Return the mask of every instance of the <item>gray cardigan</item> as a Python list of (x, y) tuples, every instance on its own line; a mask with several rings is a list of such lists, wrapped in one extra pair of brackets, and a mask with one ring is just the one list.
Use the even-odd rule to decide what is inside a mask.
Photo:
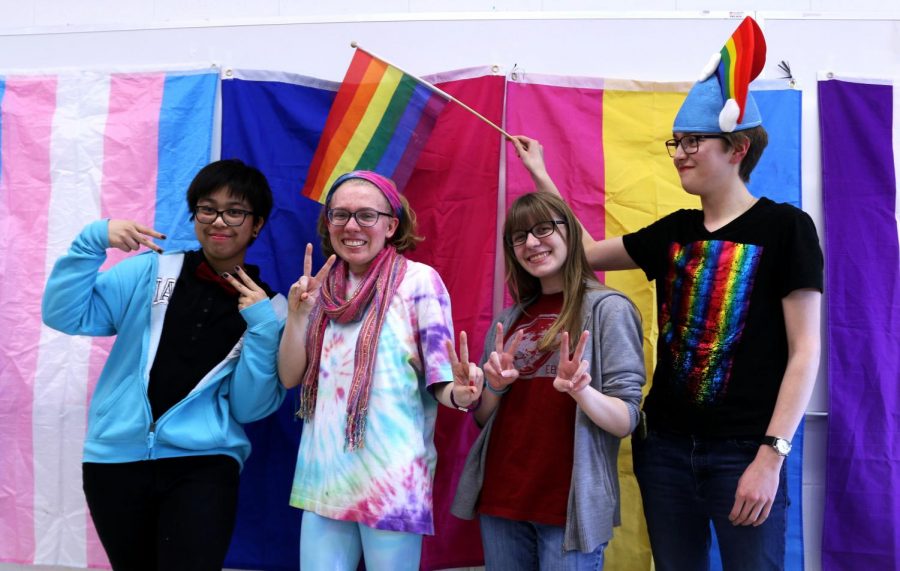
[[(620, 525), (620, 505), (617, 463), (620, 439), (601, 429), (579, 408), (575, 417), (574, 456), (563, 549), (590, 552), (611, 539), (614, 526)], [(640, 317), (630, 300), (618, 291), (603, 287), (587, 292), (582, 311), (584, 327), (592, 333), (583, 357), (590, 362), (591, 386), (604, 394), (623, 400), (629, 410), (632, 431), (637, 424), (645, 374)], [(450, 512), (463, 519), (474, 519), (483, 481), (489, 440), (496, 409), (469, 451)], [(523, 305), (518, 305), (504, 311), (498, 319), (508, 331), (523, 312)], [(485, 341), (484, 362), (495, 346), (495, 328), (491, 327)]]

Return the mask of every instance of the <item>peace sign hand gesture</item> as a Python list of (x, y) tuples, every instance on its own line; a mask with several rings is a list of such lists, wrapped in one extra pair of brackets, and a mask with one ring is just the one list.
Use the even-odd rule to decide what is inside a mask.
[[(234, 271), (234, 275), (230, 273), (223, 273), (222, 277), (228, 281), (239, 293), (238, 306), (240, 311), (268, 297), (264, 290), (257, 284), (253, 280), (240, 266), (235, 266)], [(235, 278), (236, 274), (240, 279)]]
[(476, 402), (480, 396), (483, 388), (484, 372), (473, 362), (469, 361), (469, 354), (466, 331), (462, 331), (459, 337), (459, 359), (450, 339), (445, 342), (453, 373), (453, 385), (451, 389), (451, 401), (455, 406), (467, 408)]
[(590, 334), (588, 331), (584, 331), (580, 337), (574, 353), (570, 359), (569, 350), (569, 333), (564, 331), (561, 335), (559, 364), (557, 370), (557, 375), (552, 384), (558, 391), (573, 394), (583, 390), (591, 381), (591, 377), (587, 370), (589, 364), (587, 360), (581, 360)]
[(328, 273), (336, 260), (336, 256), (332, 255), (328, 258), (322, 268), (313, 277), (312, 272), (312, 258), (313, 246), (308, 243), (305, 251), (303, 275), (290, 287), (288, 298), (289, 311), (293, 315), (301, 315), (308, 316), (315, 304), (321, 287)]
[(516, 332), (510, 342), (508, 349), (504, 349), (503, 324), (498, 322), (496, 327), (495, 340), (495, 350), (490, 355), (484, 367), (484, 373), (491, 388), (496, 392), (501, 393), (506, 391), (507, 387), (517, 380), (519, 372), (514, 366), (515, 353), (523, 336), (522, 329)]
[(159, 246), (152, 242), (151, 238), (165, 239), (166, 236), (151, 228), (130, 220), (116, 219), (111, 219), (108, 223), (108, 238), (109, 246), (127, 252), (135, 251), (139, 250), (142, 245), (158, 253), (164, 252)]

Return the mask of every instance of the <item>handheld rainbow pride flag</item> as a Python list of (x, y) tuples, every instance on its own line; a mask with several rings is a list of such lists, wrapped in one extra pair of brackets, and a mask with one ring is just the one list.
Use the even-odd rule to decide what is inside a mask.
[(747, 96), (749, 89), (749, 83), (761, 73), (766, 59), (766, 45), (764, 37), (758, 25), (753, 19), (747, 15), (720, 51), (720, 58), (716, 72), (722, 91), (722, 95), (727, 109), (731, 107), (731, 113), (738, 112), (734, 123), (740, 123), (743, 119)]
[(302, 192), (304, 196), (324, 203), (328, 189), (340, 174), (355, 170), (371, 170), (392, 179), (401, 191), (407, 182), (438, 117), (448, 100), (443, 93), (430, 88), (425, 83), (367, 52), (357, 48), (327, 118), (324, 130), (310, 166)]

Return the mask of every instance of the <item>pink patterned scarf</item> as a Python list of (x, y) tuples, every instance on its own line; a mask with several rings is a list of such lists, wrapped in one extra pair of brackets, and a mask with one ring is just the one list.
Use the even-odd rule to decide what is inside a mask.
[(408, 262), (393, 246), (387, 245), (375, 258), (355, 291), (345, 300), (349, 275), (348, 265), (340, 259), (328, 274), (319, 294), (318, 301), (309, 318), (310, 322), (307, 333), (307, 354), (310, 360), (301, 383), (299, 417), (311, 420), (315, 411), (319, 377), (320, 362), (324, 333), (329, 320), (344, 324), (363, 320), (357, 340), (354, 363), (354, 372), (347, 405), (347, 424), (345, 430), (345, 449), (352, 450), (363, 447), (366, 424), (366, 418), (379, 337), (390, 303), (404, 277)]

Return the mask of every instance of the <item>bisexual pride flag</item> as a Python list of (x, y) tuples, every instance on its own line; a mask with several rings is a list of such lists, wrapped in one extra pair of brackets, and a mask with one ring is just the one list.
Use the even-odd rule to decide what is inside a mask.
[[(210, 159), (213, 113), (218, 81), (217, 70), (207, 70), (164, 73), (115, 73), (83, 72), (0, 76), (0, 308), (0, 472), (0, 561), (79, 567), (109, 566), (86, 509), (81, 480), (81, 459), (89, 399), (112, 339), (67, 336), (41, 325), (41, 294), (51, 267), (85, 225), (102, 217), (129, 218), (153, 227), (170, 237), (161, 245), (168, 250), (189, 247), (195, 243), (184, 194), (192, 177)], [(123, 258), (116, 250), (106, 265)]]
[[(507, 85), (506, 129), (513, 133), (524, 133), (542, 142), (548, 171), (587, 230), (596, 240), (615, 237), (637, 230), (678, 209), (700, 207), (699, 200), (683, 191), (671, 159), (665, 149), (665, 140), (671, 137), (673, 120), (691, 85), (686, 83), (659, 83), (591, 78), (521, 74)], [(800, 130), (801, 92), (786, 88), (785, 82), (757, 82), (750, 86), (769, 134), (769, 145), (753, 173), (749, 189), (753, 194), (800, 206)], [(633, 475), (630, 437), (623, 439), (618, 467), (622, 498), (622, 526), (617, 528), (605, 556), (607, 571), (650, 570), (651, 557), (636, 480)], [(654, 283), (649, 282), (640, 270), (608, 272), (600, 277), (608, 285), (626, 293), (637, 306), (643, 318), (645, 359), (649, 385), (654, 367), (658, 332)], [(802, 426), (793, 439), (794, 451), (788, 459), (788, 487), (792, 503), (788, 515), (787, 569), (803, 569), (803, 548), (801, 510)], [(506, 169), (506, 204), (533, 188), (533, 182), (517, 158), (508, 159)], [(714, 546), (712, 569), (722, 569)], [(509, 144), (507, 156), (514, 152)]]
[(440, 113), (448, 99), (412, 76), (358, 48), (334, 100), (302, 190), (302, 195), (324, 203), (328, 189), (341, 174), (355, 170), (371, 170), (392, 179), (402, 193)]

